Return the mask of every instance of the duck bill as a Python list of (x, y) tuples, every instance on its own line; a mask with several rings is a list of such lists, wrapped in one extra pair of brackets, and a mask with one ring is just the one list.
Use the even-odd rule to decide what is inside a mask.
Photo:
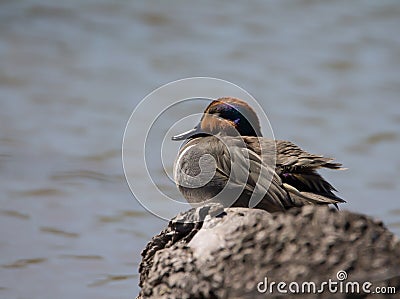
[(190, 130), (174, 136), (171, 139), (174, 141), (184, 140), (189, 138), (193, 136), (201, 133), (201, 129), (200, 131), (199, 126), (196, 126), (196, 127)]

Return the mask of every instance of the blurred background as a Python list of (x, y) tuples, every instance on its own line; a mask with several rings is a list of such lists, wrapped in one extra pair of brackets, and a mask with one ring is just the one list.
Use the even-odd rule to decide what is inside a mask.
[[(400, 235), (399, 173), (400, 169), (400, 36), (400, 2), (396, 0), (366, 1), (319, 1), (305, 0), (257, 1), (232, 3), (228, 1), (104, 1), (2, 0), (0, 4), (0, 178), (0, 298), (131, 298), (139, 292), (137, 271), (141, 251), (154, 234), (158, 233), (166, 224), (140, 206), (131, 193), (122, 174), (121, 143), (126, 123), (134, 107), (154, 89), (173, 80), (195, 76), (212, 76), (230, 81), (249, 91), (266, 110), (277, 138), (291, 140), (306, 150), (334, 157), (349, 168), (346, 172), (323, 172), (348, 202), (340, 207), (382, 219), (391, 230)], [(151, 186), (142, 186), (148, 189), (150, 199), (154, 193)]]

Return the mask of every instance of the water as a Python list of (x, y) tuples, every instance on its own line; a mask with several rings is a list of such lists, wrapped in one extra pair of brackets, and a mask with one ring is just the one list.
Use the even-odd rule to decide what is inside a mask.
[[(137, 294), (139, 253), (150, 238), (164, 226), (165, 222), (149, 214), (133, 198), (123, 176), (121, 158), (121, 142), (126, 122), (136, 104), (152, 90), (170, 81), (190, 76), (211, 76), (231, 81), (243, 87), (259, 100), (267, 112), (277, 138), (292, 140), (307, 150), (335, 157), (350, 169), (343, 172), (323, 172), (349, 202), (343, 208), (364, 213), (383, 219), (390, 229), (400, 235), (400, 205), (398, 201), (400, 161), (398, 154), (400, 143), (400, 78), (398, 72), (400, 61), (400, 40), (398, 36), (400, 5), (397, 0), (389, 1), (258, 1), (238, 3), (205, 1), (190, 4), (179, 1), (158, 2), (58, 1), (2, 1), (0, 5), (0, 126), (0, 189), (2, 193), (0, 208), (0, 298), (131, 298)], [(158, 193), (144, 185), (151, 198)], [(163, 172), (159, 171), (159, 181), (163, 180)]]

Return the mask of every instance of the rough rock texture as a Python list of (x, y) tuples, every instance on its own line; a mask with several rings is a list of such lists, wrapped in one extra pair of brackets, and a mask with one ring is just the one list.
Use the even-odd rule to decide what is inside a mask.
[[(392, 298), (400, 298), (400, 241), (379, 222), (366, 216), (345, 211), (338, 212), (327, 207), (306, 206), (300, 209), (292, 209), (285, 213), (270, 214), (262, 210), (239, 208), (224, 209), (217, 205), (212, 205), (190, 210), (175, 217), (163, 231), (152, 239), (142, 253), (143, 258), (139, 269), (141, 291), (138, 298), (260, 298), (271, 297), (271, 293), (259, 293), (256, 285), (267, 277), (270, 287), (272, 282), (314, 282), (319, 287), (321, 282), (330, 280), (337, 281), (337, 271), (345, 270), (348, 276), (343, 282), (372, 282), (371, 291), (377, 286), (395, 286), (397, 295)], [(329, 293), (326, 285), (325, 292), (317, 296), (329, 298), (382, 298), (377, 295)], [(275, 284), (272, 296), (279, 295)], [(312, 297), (309, 293), (306, 298)], [(290, 293), (287, 284), (286, 289)]]

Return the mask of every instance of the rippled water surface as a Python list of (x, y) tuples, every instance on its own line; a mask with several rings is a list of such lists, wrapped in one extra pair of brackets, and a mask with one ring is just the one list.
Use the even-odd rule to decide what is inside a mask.
[[(204, 1), (193, 3), (178, 1), (10, 1), (0, 2), (0, 191), (0, 298), (133, 298), (138, 292), (138, 265), (142, 248), (166, 223), (142, 208), (131, 194), (124, 179), (121, 160), (121, 144), (125, 125), (134, 106), (152, 90), (170, 81), (190, 76), (213, 76), (233, 82), (249, 91), (266, 110), (277, 138), (292, 140), (307, 150), (335, 157), (350, 169), (343, 172), (324, 172), (348, 202), (343, 208), (361, 212), (383, 219), (389, 228), (400, 235), (399, 173), (400, 125), (400, 37), (400, 1), (256, 1), (239, 3)], [(158, 193), (137, 173), (137, 183), (147, 192), (149, 200), (158, 201)], [(151, 165), (169, 190), (179, 196), (157, 165)]]

